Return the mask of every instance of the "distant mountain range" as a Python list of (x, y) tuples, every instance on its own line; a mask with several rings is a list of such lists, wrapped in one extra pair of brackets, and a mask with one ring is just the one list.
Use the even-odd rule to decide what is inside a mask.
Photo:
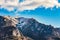
[(42, 23), (40, 23), (33, 18), (26, 18), (22, 17), (16, 18), (12, 18), (9, 16), (0, 16), (0, 40), (60, 40), (60, 28), (54, 28), (54, 27), (50, 25), (46, 25)]

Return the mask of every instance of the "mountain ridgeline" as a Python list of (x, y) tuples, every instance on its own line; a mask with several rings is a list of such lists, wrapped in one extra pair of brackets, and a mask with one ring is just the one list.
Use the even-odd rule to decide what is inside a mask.
[(40, 23), (34, 19), (32, 18), (27, 18), (21, 17), (17, 18), (13, 18), (9, 16), (0, 16), (0, 40), (60, 40), (60, 28), (54, 28), (53, 26), (49, 25), (47, 25)]
[(35, 40), (60, 40), (60, 30), (56, 28), (52, 27), (54, 26), (48, 25), (47, 25), (40, 23), (34, 19), (33, 18), (29, 18), (19, 17), (21, 18), (16, 18), (19, 22), (17, 25), (18, 29), (21, 30), (22, 34), (25, 36), (27, 36)]

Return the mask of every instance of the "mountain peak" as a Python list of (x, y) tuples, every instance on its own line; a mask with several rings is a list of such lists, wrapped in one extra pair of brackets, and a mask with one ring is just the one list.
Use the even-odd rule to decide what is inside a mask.
[(20, 30), (16, 27), (17, 22), (18, 24), (17, 19), (13, 18), (12, 18), (9, 16), (3, 16), (5, 17), (1, 16), (0, 17), (0, 40), (34, 40), (30, 38), (24, 36)]
[(22, 18), (18, 18), (16, 19), (20, 22), (17, 24), (18, 29), (22, 31), (23, 35), (33, 38), (35, 40), (43, 40), (47, 39), (47, 40), (51, 38), (51, 40), (53, 40), (54, 37), (54, 40), (55, 40), (56, 37), (59, 38), (58, 34), (60, 33), (56, 34), (58, 33), (56, 32), (54, 27), (50, 25), (46, 25), (42, 23), (40, 23), (33, 18), (26, 18), (20, 17)]
[(4, 27), (5, 26), (17, 26), (15, 25), (19, 22), (14, 18), (9, 17), (11, 16), (3, 16), (5, 17), (1, 16), (0, 15), (0, 19), (1, 23), (0, 21), (0, 26)]

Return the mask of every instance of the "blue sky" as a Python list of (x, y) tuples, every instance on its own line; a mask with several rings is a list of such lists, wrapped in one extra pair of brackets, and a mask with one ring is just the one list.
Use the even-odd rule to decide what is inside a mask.
[[(56, 6), (55, 6), (51, 9), (52, 8), (47, 8), (47, 9), (44, 7), (39, 7), (33, 10), (29, 10), (19, 11), (17, 12), (18, 14), (18, 16), (23, 17), (29, 18), (33, 18), (40, 22), (41, 23), (43, 23), (47, 25), (51, 25), (55, 27), (60, 27), (60, 7), (56, 8)], [(7, 16), (9, 15), (13, 17), (17, 15), (15, 13), (16, 11), (14, 8), (14, 11), (8, 11), (8, 10), (4, 8), (0, 8), (0, 15)]]

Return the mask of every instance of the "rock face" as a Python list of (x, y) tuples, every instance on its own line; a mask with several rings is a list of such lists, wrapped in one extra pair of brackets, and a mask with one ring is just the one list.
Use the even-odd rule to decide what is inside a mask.
[(19, 30), (16, 28), (17, 20), (12, 18), (8, 16), (2, 17), (4, 16), (0, 16), (0, 40), (23, 40), (20, 38), (23, 38), (22, 35), (21, 31), (20, 33)]
[(57, 33), (60, 39), (60, 28), (55, 28), (55, 30)]
[(0, 40), (60, 40), (60, 29), (58, 28), (54, 28), (53, 26), (49, 25), (47, 25), (40, 23), (34, 19), (32, 18), (22, 18), (24, 17), (16, 18), (12, 18), (9, 16), (3, 16), (5, 17), (1, 16), (0, 17)]
[(3, 26), (1, 27), (13, 26), (17, 26), (15, 25), (19, 22), (14, 18), (9, 17), (11, 16), (3, 16), (5, 17), (1, 16), (0, 17), (0, 27)]
[(40, 23), (34, 19), (32, 18), (27, 18), (19, 17), (21, 18), (16, 18), (19, 22), (17, 25), (18, 28), (20, 28), (18, 29), (22, 31), (23, 35), (27, 36), (34, 39), (35, 40), (58, 40), (56, 39), (60, 40), (59, 34), (56, 30), (55, 32), (55, 28), (53, 26), (49, 25), (47, 25)]
[(23, 40), (19, 37), (22, 37), (22, 33), (21, 35), (20, 32), (17, 30), (18, 29), (12, 26), (7, 26), (9, 27), (4, 27), (0, 32), (0, 39), (3, 40), (21, 40), (19, 39)]
[(24, 36), (23, 35), (21, 32), (21, 30), (20, 32), (16, 26), (16, 24), (19, 22), (14, 18), (12, 18), (8, 16), (2, 17), (4, 16), (0, 16), (0, 40), (29, 40), (27, 39), (31, 40), (33, 39), (30, 39)]

